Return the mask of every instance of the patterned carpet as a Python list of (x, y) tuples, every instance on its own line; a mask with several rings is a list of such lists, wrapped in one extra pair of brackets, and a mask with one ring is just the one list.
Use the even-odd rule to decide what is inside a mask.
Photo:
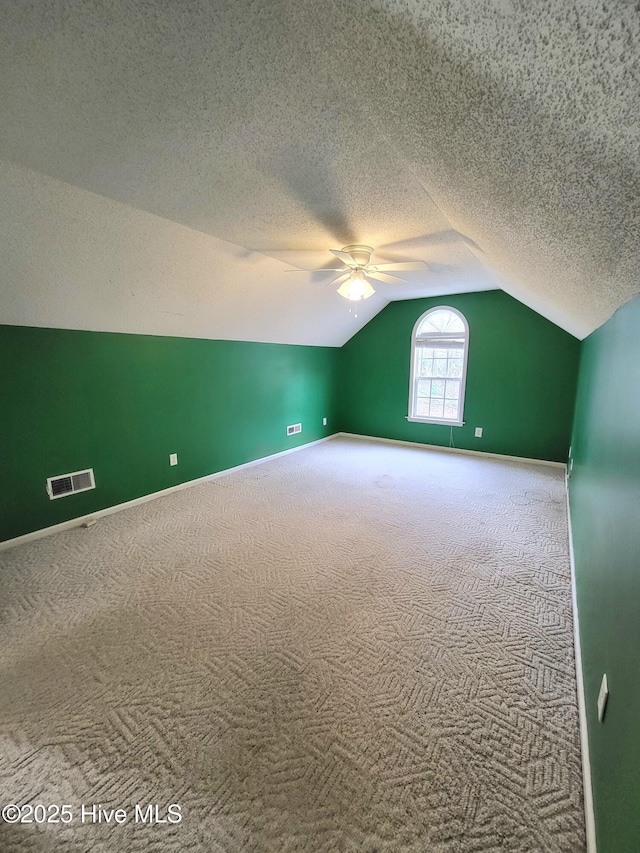
[[(70, 804), (71, 823), (0, 824), (0, 851), (125, 852), (129, 851), (262, 851), (462, 853), (477, 851), (584, 851), (584, 831), (563, 472), (559, 469), (340, 438), (104, 518), (92, 529), (73, 529), (0, 554), (0, 787), (2, 803)], [(147, 804), (157, 804), (160, 818), (173, 803), (181, 805), (181, 823), (142, 823)], [(94, 823), (90, 805), (125, 809), (124, 823)]]

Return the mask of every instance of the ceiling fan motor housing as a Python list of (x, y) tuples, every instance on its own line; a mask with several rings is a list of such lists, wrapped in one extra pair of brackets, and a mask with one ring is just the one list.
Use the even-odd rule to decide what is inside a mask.
[(364, 245), (351, 245), (343, 248), (342, 251), (351, 255), (355, 263), (360, 267), (366, 266), (369, 262), (373, 251), (372, 247)]

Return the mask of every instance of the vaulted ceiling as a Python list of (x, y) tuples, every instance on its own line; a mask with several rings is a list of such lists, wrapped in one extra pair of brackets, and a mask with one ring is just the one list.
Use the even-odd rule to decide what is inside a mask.
[[(1, 284), (5, 321), (157, 333), (340, 344), (390, 300), (500, 287), (577, 336), (584, 337), (640, 289), (640, 10), (627, 0), (540, 0), (213, 0), (194, 2), (110, 0), (4, 0), (0, 7), (0, 151), (13, 201), (0, 206), (10, 236), (11, 280)], [(153, 275), (140, 274), (132, 286), (124, 261), (101, 282), (98, 268), (79, 309), (61, 275), (42, 268), (34, 278), (31, 230), (41, 231), (32, 210), (44, 204), (60, 226), (48, 235), (47, 255), (57, 240), (96, 246), (106, 222), (127, 221), (137, 241), (135, 267), (143, 266), (146, 251)], [(322, 273), (284, 273), (290, 266), (316, 268), (333, 260), (327, 250), (355, 242), (373, 245), (377, 260), (423, 259), (428, 270), (408, 273), (406, 285), (376, 284), (376, 295), (362, 305), (357, 322)], [(157, 260), (172, 239), (181, 244), (169, 268)], [(126, 237), (113, 227), (109, 264)], [(54, 297), (60, 287), (66, 309)]]

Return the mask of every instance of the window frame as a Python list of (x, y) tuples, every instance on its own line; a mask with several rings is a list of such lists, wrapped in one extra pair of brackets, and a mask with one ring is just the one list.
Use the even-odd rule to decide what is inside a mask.
[[(411, 337), (410, 373), (409, 386), (409, 412), (406, 419), (411, 422), (435, 424), (453, 426), (464, 426), (464, 409), (469, 346), (469, 325), (465, 316), (457, 309), (447, 305), (439, 305), (425, 311), (418, 319), (414, 325)], [(463, 353), (462, 375), (460, 381), (459, 408), (459, 419), (436, 418), (430, 417), (421, 417), (414, 414), (416, 402), (416, 378), (417, 344), (416, 339), (420, 326), (429, 315), (443, 310), (452, 312), (461, 320), (464, 326), (465, 343)]]

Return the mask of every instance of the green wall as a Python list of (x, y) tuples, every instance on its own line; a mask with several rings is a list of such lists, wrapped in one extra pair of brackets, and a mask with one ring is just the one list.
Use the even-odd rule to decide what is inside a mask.
[[(335, 375), (339, 350), (331, 348), (220, 341), (5, 326), (0, 326), (0, 449), (0, 479), (5, 486), (0, 495), (0, 540), (8, 539), (329, 435), (337, 430)], [(52, 501), (45, 492), (46, 478), (89, 467), (94, 467), (97, 489)], [(304, 431), (295, 437), (286, 437), (286, 425), (302, 421)], [(169, 453), (178, 452), (179, 466), (169, 467)]]
[[(340, 422), (342, 431), (444, 446), (450, 444), (451, 426), (407, 422), (411, 340), (412, 329), (419, 316), (431, 307), (448, 304), (465, 314), (470, 328), (469, 356), (464, 413), (465, 426), (452, 428), (454, 444), (460, 448), (555, 461), (566, 461), (569, 447), (580, 349), (579, 341), (502, 291), (491, 291), (391, 303), (344, 346), (341, 353), (340, 386)], [(483, 427), (483, 438), (474, 438), (474, 427)]]
[[(573, 467), (569, 485), (576, 570), (576, 578), (597, 837), (598, 853), (617, 853), (640, 850), (640, 297), (636, 297), (583, 342), (572, 446)], [(607, 672), (610, 694), (604, 724), (597, 720), (597, 699), (602, 673)]]
[[(4, 484), (20, 484), (0, 495), (0, 541), (24, 534), (335, 433), (343, 431), (443, 445), (449, 444), (450, 427), (406, 422), (411, 332), (417, 317), (434, 304), (449, 304), (464, 312), (471, 328), (464, 427), (452, 429), (456, 446), (526, 457), (566, 460), (580, 342), (501, 291), (391, 303), (341, 349), (4, 326), (0, 326), (0, 393), (3, 406), (0, 421), (0, 475)], [(97, 489), (50, 502), (45, 490), (46, 477), (93, 467)], [(286, 424), (303, 422), (303, 433), (287, 438)], [(170, 468), (167, 457), (177, 451), (180, 464)], [(474, 426), (483, 426), (483, 439), (473, 438)]]

